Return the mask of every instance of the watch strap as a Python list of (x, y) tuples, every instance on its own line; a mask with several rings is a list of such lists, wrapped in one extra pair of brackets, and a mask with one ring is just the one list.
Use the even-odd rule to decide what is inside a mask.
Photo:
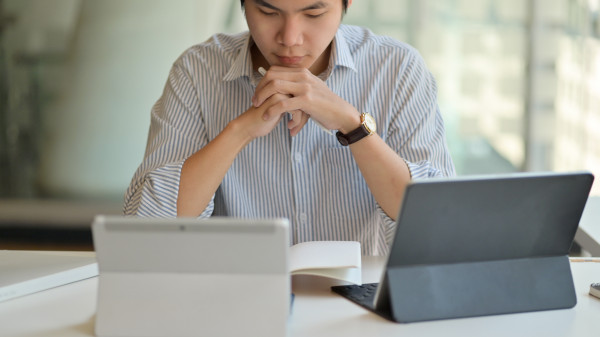
[[(339, 131), (336, 134), (336, 136), (341, 145), (347, 146), (356, 142), (374, 133), (375, 131), (375, 126), (372, 117), (366, 113), (362, 113), (361, 116), (361, 122), (360, 126), (346, 134), (344, 134)], [(371, 120), (371, 124), (367, 124), (367, 120)]]
[[(353, 130), (346, 134), (342, 134), (342, 133), (338, 131), (335, 135), (339, 138), (338, 139), (342, 145), (346, 146), (354, 143), (369, 135), (370, 134), (366, 128), (362, 123), (359, 127)], [(344, 142), (340, 141), (340, 137), (342, 138)]]

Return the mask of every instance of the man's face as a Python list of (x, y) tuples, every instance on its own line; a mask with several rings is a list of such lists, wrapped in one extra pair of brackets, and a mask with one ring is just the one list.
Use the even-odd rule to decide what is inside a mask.
[(341, 0), (245, 0), (245, 13), (250, 33), (259, 50), (253, 50), (253, 59), (255, 67), (260, 66), (274, 65), (287, 67), (306, 68), (317, 74), (325, 70), (329, 60), (329, 47), (341, 22), (343, 6)]

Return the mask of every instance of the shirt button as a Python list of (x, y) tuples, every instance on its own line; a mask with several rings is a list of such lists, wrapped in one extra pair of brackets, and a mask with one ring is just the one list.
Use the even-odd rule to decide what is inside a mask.
[(297, 163), (301, 162), (302, 156), (300, 153), (296, 153), (294, 157), (294, 158)]
[(307, 215), (305, 213), (301, 213), (300, 215), (300, 219), (301, 223), (305, 224), (307, 220)]

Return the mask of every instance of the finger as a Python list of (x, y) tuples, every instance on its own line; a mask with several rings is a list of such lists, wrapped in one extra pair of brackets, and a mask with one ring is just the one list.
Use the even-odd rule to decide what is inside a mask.
[(289, 96), (284, 95), (280, 94), (276, 94), (269, 97), (267, 106), (270, 106), (265, 110), (263, 112), (263, 117), (262, 115), (263, 120), (267, 120), (271, 119), (271, 116), (276, 116), (281, 117), (286, 111), (284, 101), (290, 99)]
[(293, 138), (295, 136), (301, 131), (302, 127), (296, 127), (292, 129), (290, 129), (290, 134)]
[(269, 71), (272, 71), (273, 74), (293, 74), (310, 73), (309, 69), (303, 68), (293, 68), (281, 66), (274, 65), (269, 68)]
[(306, 124), (307, 123), (310, 116), (304, 112), (300, 112), (296, 115), (300, 116), (296, 119), (298, 119), (298, 123), (292, 128), (290, 128), (290, 132), (291, 136), (293, 136), (297, 135), (300, 131)]
[[(263, 119), (265, 120), (269, 120), (273, 118), (274, 116), (278, 118), (283, 118), (284, 115), (288, 113), (286, 109), (282, 107), (282, 103), (281, 102), (273, 105), (267, 109), (263, 112)], [(287, 123), (292, 123), (290, 122), (296, 123), (295, 120), (297, 118), (293, 118)]]
[[(262, 105), (262, 103), (272, 95), (274, 91), (264, 92), (266, 86), (271, 85), (272, 87), (272, 81), (277, 78), (273, 73), (277, 72), (270, 69), (262, 74), (262, 77), (256, 86), (254, 95), (252, 97), (252, 102), (255, 107)], [(262, 98), (259, 103), (258, 93), (263, 92)]]
[(287, 81), (278, 79), (273, 80), (269, 81), (262, 87), (257, 87), (252, 99), (252, 102), (255, 107), (259, 107), (267, 100), (272, 96), (279, 94), (291, 97), (293, 92), (298, 89), (293, 89), (297, 85), (292, 82)]
[(264, 107), (267, 107), (263, 114), (263, 119), (268, 120), (272, 118), (272, 116), (282, 117), (288, 111), (292, 111), (297, 109), (290, 109), (289, 105), (286, 102), (292, 99), (284, 95), (279, 94), (273, 96), (269, 99), (269, 103)]
[(257, 85), (255, 92), (252, 98), (252, 102), (255, 107), (262, 105), (270, 96), (278, 93), (293, 96), (297, 96), (306, 91), (306, 83), (308, 83), (313, 75), (306, 69), (296, 69), (272, 66), (269, 70)]
[(303, 126), (307, 123), (310, 117), (311, 116), (306, 113), (302, 112), (301, 119), (301, 124), (299, 125)]
[(292, 129), (300, 124), (301, 116), (302, 112), (296, 110), (296, 111), (289, 112), (290, 116), (290, 120), (288, 122), (288, 128), (291, 129)]

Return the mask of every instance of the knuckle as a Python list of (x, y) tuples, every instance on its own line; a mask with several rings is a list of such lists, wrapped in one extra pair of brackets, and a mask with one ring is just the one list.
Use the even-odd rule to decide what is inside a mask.
[(264, 115), (268, 117), (268, 119), (270, 119), (274, 112), (275, 108), (275, 106), (273, 105), (269, 107), (264, 111)]
[(309, 91), (307, 92), (306, 92), (304, 96), (305, 96), (306, 101), (310, 104), (313, 104), (315, 99), (313, 93)]
[(276, 104), (276, 105), (280, 110), (281, 111), (287, 111), (288, 109), (287, 107), (289, 106), (288, 101), (288, 100), (283, 99)]

